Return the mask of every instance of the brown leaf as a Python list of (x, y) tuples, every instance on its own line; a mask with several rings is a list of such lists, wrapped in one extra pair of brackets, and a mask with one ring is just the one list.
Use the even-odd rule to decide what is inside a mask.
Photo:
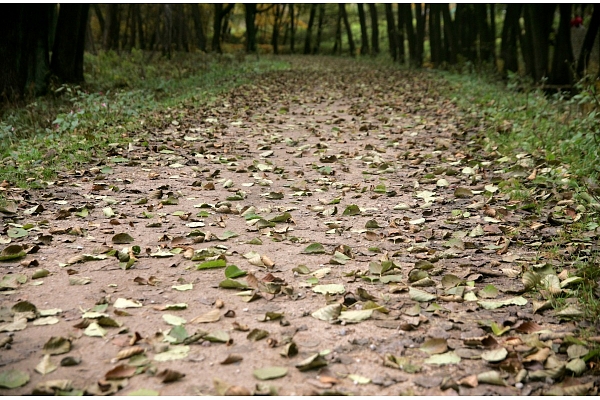
[(185, 377), (185, 374), (179, 372), (174, 370), (169, 369), (165, 369), (157, 374), (156, 377), (160, 378), (162, 383), (168, 383), (177, 381)]
[(532, 321), (525, 321), (527, 322), (523, 322), (516, 327), (515, 330), (520, 333), (533, 333), (542, 330), (542, 327), (538, 324)]
[(220, 364), (225, 365), (231, 364), (242, 361), (243, 359), (244, 358), (240, 355), (236, 354), (229, 354), (224, 360), (220, 361)]
[(142, 347), (136, 346), (129, 348), (119, 351), (115, 357), (116, 360), (120, 360), (129, 358), (135, 355), (144, 353), (145, 351)]
[(108, 371), (105, 375), (105, 380), (116, 380), (125, 378), (129, 378), (135, 375), (137, 368), (134, 366), (130, 366), (122, 364), (124, 365), (119, 365), (112, 369)]

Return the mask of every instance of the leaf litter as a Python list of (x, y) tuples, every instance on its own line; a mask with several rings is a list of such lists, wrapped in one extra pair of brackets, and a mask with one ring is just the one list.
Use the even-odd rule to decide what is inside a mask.
[[(130, 135), (131, 146), (112, 145), (111, 155), (80, 171), (71, 171), (41, 192), (7, 188), (12, 201), (3, 208), (0, 259), (5, 267), (0, 284), (1, 393), (7, 395), (40, 394), (111, 394), (148, 395), (247, 394), (463, 395), (598, 394), (598, 342), (587, 338), (576, 321), (584, 314), (580, 305), (566, 300), (583, 280), (567, 266), (537, 255), (539, 247), (584, 214), (559, 187), (536, 186), (516, 169), (532, 168), (533, 155), (503, 157), (480, 146), (474, 138), (479, 128), (466, 129), (464, 115), (435, 94), (439, 79), (424, 73), (329, 58), (290, 58), (291, 70), (259, 75), (260, 85), (244, 84), (225, 94), (211, 106), (164, 111), (165, 126)], [(535, 196), (556, 197), (555, 205), (542, 210), (547, 219), (531, 220), (529, 203), (502, 189), (519, 181)], [(560, 167), (549, 165), (543, 173), (562, 174)], [(58, 310), (54, 314), (38, 311), (36, 305)], [(99, 369), (108, 359), (117, 364)], [(81, 364), (86, 374), (72, 373)]]

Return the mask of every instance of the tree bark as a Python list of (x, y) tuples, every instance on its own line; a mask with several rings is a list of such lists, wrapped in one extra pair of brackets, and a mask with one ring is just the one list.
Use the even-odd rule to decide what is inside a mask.
[(449, 4), (442, 4), (441, 8), (443, 20), (443, 25), (444, 37), (448, 44), (447, 46), (446, 59), (450, 64), (455, 64), (457, 60), (458, 47), (457, 38), (455, 34), (454, 23), (451, 18), (449, 7)]
[(520, 30), (520, 26), (519, 21), (522, 9), (522, 4), (511, 3), (507, 4), (501, 37), (501, 47), (500, 56), (503, 61), (503, 65), (501, 73), (506, 77), (507, 71), (516, 72), (518, 71), (518, 57), (517, 40)]
[(427, 12), (428, 5), (426, 3), (422, 10), (421, 3), (415, 3), (416, 21), (416, 47), (416, 54), (417, 66), (422, 66), (423, 60), (424, 47), (425, 29), (425, 20)]
[(103, 36), (103, 46), (106, 51), (113, 50), (119, 51), (120, 16), (119, 9), (119, 4), (112, 3), (107, 5), (108, 9), (107, 15), (105, 21), (105, 28)]
[(252, 53), (256, 52), (256, 33), (255, 18), (257, 10), (257, 3), (244, 3), (245, 11), (246, 33), (246, 53)]
[(309, 54), (311, 53), (311, 49), (312, 31), (317, 8), (318, 4), (311, 4), (309, 19), (308, 25), (307, 28), (305, 41), (304, 48), (304, 54)]
[(221, 42), (222, 29), (223, 21), (224, 16), (228, 14), (233, 8), (236, 4), (230, 4), (226, 7), (221, 3), (214, 3), (213, 29), (213, 34), (211, 50), (217, 53), (222, 53)]
[(600, 4), (593, 4), (593, 12), (590, 23), (588, 27), (578, 59), (577, 66), (577, 76), (582, 77), (587, 69), (594, 44), (595, 39), (598, 33), (600, 25)]
[(571, 72), (571, 67), (574, 61), (571, 39), (571, 29), (570, 25), (572, 6), (571, 4), (559, 4), (559, 8), (560, 16), (558, 30), (556, 36), (556, 43), (553, 56), (552, 65), (549, 78), (549, 83), (557, 85), (570, 85), (573, 81), (573, 76)]
[(363, 3), (357, 3), (359, 19), (361, 28), (361, 43), (360, 54), (365, 55), (369, 53), (368, 33), (365, 14), (364, 7)]
[(199, 7), (201, 6), (198, 4), (190, 4), (192, 16), (194, 23), (196, 38), (197, 45), (199, 50), (206, 52), (207, 49), (206, 44), (206, 38)]
[(315, 45), (313, 49), (313, 54), (317, 54), (319, 51), (321, 42), (322, 34), (322, 27), (324, 19), (324, 4), (320, 4), (319, 7), (318, 25), (316, 41)]
[(405, 19), (403, 18), (401, 5), (399, 3), (397, 6), (397, 45), (398, 49), (399, 61), (403, 65), (405, 62), (405, 34), (404, 36), (405, 28)]
[(397, 45), (397, 35), (394, 17), (393, 13), (392, 4), (390, 3), (385, 3), (385, 10), (387, 29), (388, 38), (390, 55), (395, 62), (398, 58)]
[(429, 5), (429, 34), (430, 44), (431, 62), (437, 67), (440, 65), (443, 59), (442, 54), (441, 31), (440, 22), (440, 4), (434, 3)]
[(372, 33), (371, 40), (371, 54), (374, 56), (378, 55), (380, 51), (379, 44), (379, 35), (378, 22), (379, 24), (376, 5), (372, 3), (368, 3), (369, 8), (369, 12), (371, 20), (371, 29)]
[(355, 57), (356, 53), (356, 49), (355, 44), (353, 38), (351, 27), (349, 22), (348, 17), (344, 3), (340, 3), (339, 6), (341, 16), (345, 26), (349, 45), (349, 50), (351, 57)]
[(341, 23), (342, 25), (341, 19), (342, 19), (341, 15), (341, 11), (338, 6), (338, 11), (336, 23), (335, 38), (334, 46), (332, 50), (332, 54), (336, 55), (337, 54), (341, 54), (342, 48)]
[(488, 21), (487, 5), (482, 3), (474, 3), (479, 39), (479, 61), (488, 62), (492, 62), (494, 59), (494, 45), (490, 27)]
[(411, 5), (406, 3), (399, 3), (399, 11), (404, 19), (404, 24), (408, 40), (409, 57), (409, 61), (411, 66), (417, 66), (416, 53), (416, 39), (415, 32), (413, 24), (413, 19)]
[(83, 68), (83, 64), (85, 41), (85, 34), (88, 16), (89, 4), (61, 3), (60, 8), (55, 39), (52, 53), (51, 68), (52, 73), (58, 78), (60, 82), (71, 83), (80, 83), (84, 81)]
[(289, 5), (290, 21), (290, 52), (293, 54), (295, 51), (295, 27), (296, 23), (295, 18), (295, 10), (294, 3), (290, 3)]
[(556, 4), (525, 4), (526, 16), (526, 35), (530, 36), (532, 41), (533, 55), (533, 67), (532, 76), (537, 84), (544, 78), (548, 76), (549, 38)]

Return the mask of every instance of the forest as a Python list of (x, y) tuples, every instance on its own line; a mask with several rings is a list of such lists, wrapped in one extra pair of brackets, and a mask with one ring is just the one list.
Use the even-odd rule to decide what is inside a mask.
[(598, 396), (600, 389), (600, 55), (598, 4), (363, 3), (87, 4), (0, 4), (0, 396), (41, 395), (215, 396), (219, 395), (502, 396)]
[(430, 4), (426, 3), (400, 4), (220, 4), (77, 4), (3, 5), (1, 35), (5, 39), (0, 47), (1, 65), (0, 90), (5, 99), (21, 96), (27, 92), (46, 93), (51, 77), (58, 83), (79, 83), (83, 81), (83, 52), (95, 53), (99, 51), (130, 52), (137, 49), (170, 58), (174, 52), (232, 53), (261, 54), (327, 54), (356, 56), (375, 56), (383, 52), (388, 53), (394, 61), (414, 67), (449, 68), (455, 65), (488, 66), (504, 76), (516, 73), (557, 88), (567, 88), (587, 74), (600, 23), (600, 12), (595, 4)]

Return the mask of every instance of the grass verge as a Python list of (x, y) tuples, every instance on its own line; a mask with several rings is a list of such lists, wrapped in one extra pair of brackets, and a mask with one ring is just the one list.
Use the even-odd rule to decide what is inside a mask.
[[(510, 79), (508, 85), (496, 79), (483, 75), (439, 72), (440, 77), (448, 83), (440, 86), (446, 97), (451, 99), (461, 110), (468, 129), (477, 129), (480, 133), (472, 140), (487, 153), (497, 155), (497, 163), (506, 171), (514, 172), (513, 177), (497, 184), (520, 208), (526, 210), (544, 222), (551, 217), (556, 221), (567, 221), (559, 230), (559, 234), (547, 243), (543, 243), (536, 249), (541, 260), (552, 260), (559, 263), (559, 267), (583, 279), (565, 290), (552, 303), (557, 308), (566, 307), (571, 299), (576, 299), (582, 312), (581, 318), (593, 324), (600, 324), (600, 250), (598, 243), (600, 228), (600, 187), (597, 182), (600, 174), (600, 115), (597, 88), (593, 85), (580, 85), (578, 94), (570, 98), (563, 94), (545, 95), (541, 90), (526, 86), (515, 78)], [(573, 213), (568, 218), (565, 213)]]
[(176, 53), (171, 60), (138, 51), (125, 55), (117, 55), (111, 52), (95, 56), (86, 54), (85, 61), (86, 84), (81, 86), (56, 86), (47, 96), (33, 99), (26, 105), (13, 105), (2, 110), (0, 116), (0, 182), (5, 180), (15, 187), (43, 187), (46, 181), (55, 179), (60, 171), (71, 170), (103, 157), (111, 143), (123, 142), (131, 132), (139, 132), (162, 124), (194, 107), (215, 101), (220, 93), (251, 80), (253, 75), (268, 71), (286, 69), (288, 64), (269, 58), (256, 59), (239, 55), (212, 55), (196, 53), (190, 54)]

